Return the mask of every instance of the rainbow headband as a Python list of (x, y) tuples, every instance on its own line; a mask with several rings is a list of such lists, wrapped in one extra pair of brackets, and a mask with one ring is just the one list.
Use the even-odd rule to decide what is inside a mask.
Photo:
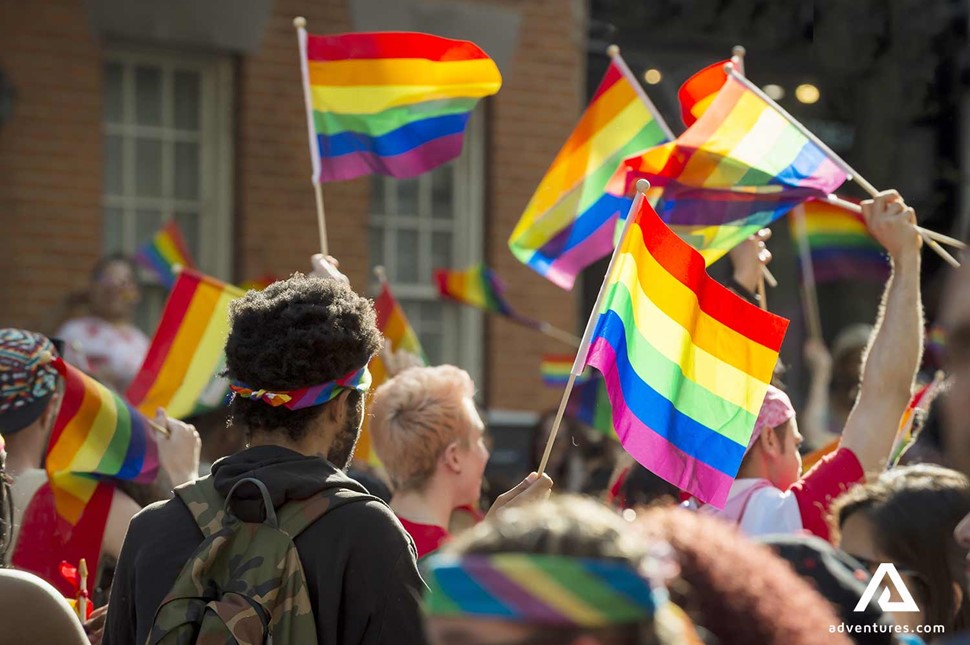
[(424, 577), (430, 591), (425, 596), (425, 610), (428, 616), (458, 616), (488, 618), (518, 622), (559, 626), (596, 627), (639, 622), (651, 618), (659, 604), (666, 601), (666, 590), (653, 588), (649, 581), (627, 563), (615, 560), (574, 558), (565, 556), (526, 554), (498, 554), (466, 556), (434, 555), (424, 562)]
[(237, 381), (230, 384), (230, 390), (237, 396), (262, 402), (273, 407), (285, 407), (291, 410), (296, 410), (321, 405), (332, 400), (345, 390), (355, 390), (361, 392), (368, 392), (371, 384), (371, 375), (366, 365), (364, 367), (336, 380), (319, 385), (290, 391), (271, 391), (264, 389), (254, 389), (247, 385)]

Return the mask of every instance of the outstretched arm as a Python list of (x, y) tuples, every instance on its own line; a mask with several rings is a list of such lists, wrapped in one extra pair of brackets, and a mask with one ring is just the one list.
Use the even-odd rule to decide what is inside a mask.
[(858, 400), (848, 418), (843, 435), (842, 446), (853, 451), (867, 475), (882, 472), (889, 457), (902, 415), (910, 400), (914, 378), (921, 357), (923, 322), (920, 292), (921, 240), (915, 229), (915, 212), (906, 206), (896, 191), (885, 191), (872, 200), (863, 201), (862, 208), (870, 232), (888, 251), (892, 260), (893, 270), (885, 291), (876, 326), (867, 349)]

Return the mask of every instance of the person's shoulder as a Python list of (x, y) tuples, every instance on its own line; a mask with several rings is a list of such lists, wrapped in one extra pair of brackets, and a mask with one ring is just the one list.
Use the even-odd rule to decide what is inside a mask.
[(78, 336), (87, 335), (86, 332), (92, 324), (97, 325), (97, 319), (87, 316), (84, 317), (74, 318), (63, 323), (53, 336), (66, 340), (75, 340)]
[(374, 547), (375, 543), (383, 548), (408, 547), (410, 543), (409, 535), (389, 506), (380, 499), (361, 494), (359, 498), (344, 503), (330, 511), (314, 523), (314, 528), (339, 527), (340, 532), (349, 536), (352, 541), (363, 546)]
[(7, 637), (29, 636), (55, 639), (50, 642), (41, 638), (42, 642), (75, 643), (86, 642), (84, 632), (67, 602), (52, 585), (35, 575), (26, 572), (10, 569), (0, 569), (0, 611), (11, 620), (5, 620), (3, 631)]
[(190, 512), (183, 502), (176, 497), (160, 501), (147, 505), (132, 517), (128, 531), (129, 537), (134, 538), (157, 535), (160, 530), (168, 532), (190, 522), (193, 527), (195, 525)]

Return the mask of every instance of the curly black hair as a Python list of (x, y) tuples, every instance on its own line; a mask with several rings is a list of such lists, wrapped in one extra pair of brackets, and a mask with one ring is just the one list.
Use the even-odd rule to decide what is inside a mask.
[[(226, 345), (226, 374), (230, 380), (243, 382), (249, 387), (274, 391), (293, 390), (321, 384), (341, 377), (364, 366), (379, 349), (381, 340), (372, 303), (338, 281), (321, 279), (297, 273), (287, 279), (276, 282), (261, 291), (252, 290), (230, 305), (231, 330)], [(292, 411), (284, 407), (274, 408), (264, 403), (235, 396), (231, 405), (232, 419), (243, 424), (248, 436), (255, 430), (262, 432), (285, 432), (291, 440), (298, 441), (305, 435), (311, 423), (321, 412), (324, 405)], [(352, 391), (349, 403), (353, 411), (362, 404), (362, 396)]]

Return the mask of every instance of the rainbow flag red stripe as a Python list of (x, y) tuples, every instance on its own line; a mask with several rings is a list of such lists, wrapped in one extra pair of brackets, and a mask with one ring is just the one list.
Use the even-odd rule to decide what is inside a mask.
[(496, 64), (474, 43), (425, 34), (401, 32), (340, 34), (330, 36), (308, 35), (303, 29), (299, 31), (314, 177), (318, 182), (337, 181), (373, 173), (403, 178), (419, 175), (460, 155), (465, 127), (472, 111), (480, 99), (498, 92), (502, 79)]
[(159, 465), (155, 434), (146, 418), (110, 389), (59, 358), (54, 363), (65, 382), (64, 397), (50, 437), (45, 465), (59, 515), (72, 525), (77, 523), (98, 487), (99, 479), (108, 478), (146, 483), (154, 482)]
[(681, 113), (684, 124), (689, 127), (708, 109), (719, 91), (726, 81), (727, 75), (724, 70), (724, 66), (731, 61), (726, 60), (709, 65), (693, 75), (683, 83), (678, 92), (678, 97), (681, 108)]
[(151, 239), (136, 251), (135, 258), (138, 263), (152, 271), (166, 288), (171, 288), (176, 278), (176, 267), (194, 269), (195, 265), (187, 248), (184, 238), (176, 221), (172, 218)]
[(736, 245), (798, 204), (814, 197), (824, 197), (833, 192), (846, 180), (846, 174), (814, 142), (791, 123), (774, 106), (730, 75), (705, 112), (675, 142), (655, 147), (641, 155), (625, 160), (611, 181), (610, 192), (620, 195), (633, 190), (636, 179), (647, 178), (654, 188), (664, 189), (656, 212), (680, 235), (701, 252), (709, 265)]
[(165, 408), (170, 417), (183, 418), (224, 405), (228, 391), (228, 381), (220, 376), (225, 364), (224, 348), (230, 327), (228, 314), (230, 301), (245, 295), (241, 289), (192, 271), (182, 271), (170, 294), (142, 367), (126, 393), (128, 400), (145, 414), (153, 414), (158, 407)]
[(440, 296), (454, 301), (490, 312), (513, 317), (517, 316), (504, 295), (505, 287), (494, 271), (483, 264), (479, 263), (463, 270), (436, 269), (433, 274)]
[[(805, 239), (809, 249), (815, 282), (822, 283), (843, 280), (867, 280), (883, 282), (889, 277), (890, 265), (885, 250), (869, 233), (862, 214), (854, 213), (824, 200), (811, 200), (804, 204)], [(802, 231), (793, 218), (790, 223), (793, 240), (797, 246), (802, 239)]]
[(648, 202), (642, 198), (614, 259), (614, 266), (604, 285), (604, 297), (597, 316), (586, 363), (602, 372), (612, 406), (614, 427), (623, 447), (647, 469), (706, 502), (722, 508), (738, 469), (777, 362), (788, 321), (751, 305), (706, 275), (704, 259), (665, 226)]

